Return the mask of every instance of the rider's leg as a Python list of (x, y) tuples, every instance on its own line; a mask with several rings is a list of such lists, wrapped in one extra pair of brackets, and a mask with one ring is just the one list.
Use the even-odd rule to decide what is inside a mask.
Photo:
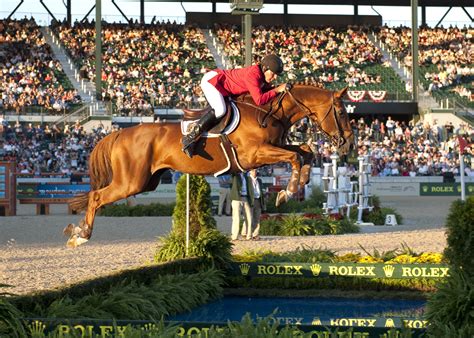
[(201, 82), (201, 87), (207, 100), (213, 109), (205, 115), (201, 117), (199, 121), (193, 125), (190, 133), (184, 136), (182, 140), (183, 150), (188, 156), (192, 158), (194, 150), (195, 143), (199, 138), (202, 133), (208, 131), (214, 126), (218, 119), (224, 115), (226, 110), (226, 104), (223, 96), (213, 85), (208, 82), (211, 78), (217, 75), (217, 72), (212, 71), (206, 74), (205, 74)]

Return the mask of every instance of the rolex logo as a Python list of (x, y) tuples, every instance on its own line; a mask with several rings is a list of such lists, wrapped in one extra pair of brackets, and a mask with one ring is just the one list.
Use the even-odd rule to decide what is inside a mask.
[(395, 269), (394, 266), (390, 265), (385, 265), (383, 268), (386, 278), (387, 277), (391, 278)]
[(389, 318), (388, 317), (385, 323), (385, 327), (391, 327), (389, 328), (395, 327), (395, 325), (393, 319)]
[(46, 326), (43, 322), (36, 320), (32, 322), (31, 323), (28, 327), (33, 337), (38, 336), (43, 336), (44, 332), (45, 328), (46, 330)]
[(424, 193), (428, 192), (428, 186), (424, 185), (422, 187), (423, 192), (426, 192)]
[(319, 317), (314, 317), (311, 324), (316, 326), (318, 325), (322, 325), (321, 321)]
[(468, 187), (468, 191), (471, 192), (473, 192), (474, 191), (474, 187), (470, 185)]
[(317, 264), (312, 264), (310, 267), (310, 268), (312, 272), (313, 276), (318, 276), (320, 273), (321, 269), (321, 265)]
[(239, 266), (242, 276), (243, 275), (245, 276), (248, 275), (250, 267), (249, 264), (245, 263), (241, 264)]
[(157, 325), (152, 323), (148, 323), (144, 325), (141, 329), (144, 331), (155, 331), (159, 329)]

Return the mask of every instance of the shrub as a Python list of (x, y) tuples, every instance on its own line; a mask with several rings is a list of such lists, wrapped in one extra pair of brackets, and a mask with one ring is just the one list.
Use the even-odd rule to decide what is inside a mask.
[(436, 337), (474, 337), (474, 285), (472, 277), (468, 276), (466, 272), (458, 268), (451, 268), (449, 277), (438, 285), (438, 290), (429, 299), (427, 305), (426, 317), (430, 324), (428, 328), (429, 333)]
[[(189, 180), (190, 199), (189, 197), (190, 211), (189, 221), (190, 227), (190, 235), (193, 239), (196, 237), (202, 228), (216, 228), (216, 222), (212, 215), (212, 204), (210, 192), (210, 186), (203, 176), (190, 175)], [(173, 231), (184, 235), (186, 230), (186, 175), (182, 175), (178, 181), (176, 188), (176, 205), (173, 214)]]
[(219, 231), (215, 229), (203, 229), (199, 234), (195, 241), (193, 242), (192, 253), (193, 256), (202, 257), (210, 259), (214, 262), (219, 266), (224, 265), (232, 260), (231, 250), (232, 252), (232, 244), (229, 240), (227, 236), (223, 234)]
[(0, 337), (26, 337), (27, 335), (24, 327), (20, 319), (23, 316), (20, 311), (7, 300), (5, 299), (0, 299)]
[(452, 203), (446, 222), (447, 232), (447, 243), (448, 245), (444, 252), (446, 257), (451, 264), (464, 270), (470, 278), (474, 278), (474, 196), (470, 196), (466, 201), (459, 200)]
[(281, 222), (280, 233), (278, 234), (285, 236), (298, 236), (307, 235), (311, 234), (312, 230), (310, 225), (308, 225), (304, 217), (299, 215), (291, 214), (283, 218)]
[(264, 219), (261, 219), (260, 226), (260, 235), (265, 235), (263, 236), (269, 235), (273, 235), (277, 234), (281, 232), (281, 221), (274, 217), (268, 217)]
[(171, 216), (175, 205), (175, 203), (169, 204), (151, 203), (153, 204), (143, 205), (129, 206), (125, 204), (111, 205), (106, 206), (100, 210), (100, 216), (120, 217), (139, 216)]
[(352, 233), (356, 233), (360, 230), (358, 226), (354, 224), (349, 220), (339, 215), (332, 215), (326, 216), (319, 214), (308, 213), (301, 215), (291, 214), (286, 216), (280, 215), (265, 217), (261, 222), (261, 235), (291, 236), (321, 235)]
[[(212, 269), (193, 274), (180, 274), (159, 276), (150, 285), (135, 281), (127, 281), (117, 284), (105, 293), (93, 292), (79, 299), (73, 299), (68, 296), (55, 300), (45, 309), (44, 313), (37, 314), (48, 317), (73, 318), (108, 318), (138, 320), (160, 320), (161, 316), (183, 312), (222, 296), (222, 290), (223, 276), (221, 271)], [(169, 300), (172, 294), (172, 301)]]
[(456, 201), (452, 203), (446, 224), (447, 228), (447, 247), (444, 253), (451, 266), (450, 271), (450, 276), (439, 285), (438, 290), (428, 301), (426, 318), (430, 321), (429, 333), (436, 337), (470, 337), (474, 336), (474, 259), (472, 255), (474, 248), (474, 197), (470, 196), (466, 201)]
[[(219, 265), (224, 264), (231, 259), (231, 253), (232, 245), (229, 238), (219, 232), (216, 228), (216, 223), (211, 213), (211, 203), (210, 187), (204, 177), (198, 176), (190, 176), (190, 225), (188, 257), (204, 257), (212, 260)], [(182, 176), (178, 182), (177, 187), (177, 200), (173, 216), (173, 227), (171, 233), (166, 237), (160, 239), (161, 246), (155, 253), (154, 258), (155, 262), (165, 262), (186, 257), (186, 177)]]

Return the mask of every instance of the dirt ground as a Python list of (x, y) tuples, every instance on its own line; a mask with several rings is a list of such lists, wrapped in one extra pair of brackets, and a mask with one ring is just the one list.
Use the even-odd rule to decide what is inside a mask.
[[(37, 217), (33, 206), (21, 206), (18, 217), (0, 217), (0, 284), (8, 284), (13, 286), (8, 292), (22, 294), (57, 287), (107, 274), (114, 271), (140, 266), (152, 261), (159, 237), (168, 233), (171, 227), (171, 217), (97, 217), (92, 238), (88, 243), (76, 249), (65, 248), (66, 239), (62, 234), (63, 227), (72, 222), (77, 223), (81, 216), (67, 215), (66, 206), (52, 206), (51, 215)], [(361, 226), (361, 233), (333, 236), (281, 237), (268, 236), (259, 241), (237, 241), (234, 246), (235, 253), (251, 250), (269, 250), (281, 252), (292, 250), (302, 246), (327, 248), (341, 253), (361, 251), (359, 244), (371, 251), (375, 248), (380, 251), (392, 250), (405, 243), (416, 251), (442, 252), (446, 244), (444, 224), (450, 205), (454, 198), (442, 197), (393, 197), (381, 199), (382, 205), (395, 208), (404, 218), (404, 224), (396, 226)], [(219, 230), (230, 235), (231, 225), (231, 217), (216, 217)]]

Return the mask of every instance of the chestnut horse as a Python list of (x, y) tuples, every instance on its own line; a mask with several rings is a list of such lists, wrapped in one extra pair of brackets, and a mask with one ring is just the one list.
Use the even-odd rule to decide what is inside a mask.
[[(73, 198), (70, 204), (74, 211), (86, 210), (85, 217), (78, 226), (68, 225), (64, 231), (65, 235), (69, 235), (68, 246), (74, 247), (85, 242), (91, 237), (96, 210), (101, 207), (132, 195), (155, 190), (160, 180), (160, 176), (169, 168), (185, 173), (200, 175), (212, 175), (227, 167), (227, 161), (224, 155), (218, 138), (202, 138), (196, 147), (195, 156), (191, 159), (181, 151), (181, 132), (179, 123), (155, 123), (139, 125), (113, 132), (100, 141), (95, 147), (90, 156), (89, 167), (91, 191), (86, 194)], [(288, 187), (278, 193), (277, 204), (285, 201), (301, 187), (308, 182), (313, 154), (309, 146), (305, 144), (300, 146), (285, 144), (287, 132), (293, 124), (306, 116), (325, 134), (340, 153), (346, 154), (353, 143), (353, 136), (348, 117), (341, 99), (348, 88), (335, 92), (308, 85), (296, 85), (292, 88), (281, 94), (266, 106), (262, 107), (255, 106), (248, 95), (237, 98), (237, 105), (240, 111), (241, 119), (239, 125), (228, 137), (232, 144), (241, 168), (246, 171), (255, 168), (280, 162), (287, 162), (291, 164), (292, 172)]]

